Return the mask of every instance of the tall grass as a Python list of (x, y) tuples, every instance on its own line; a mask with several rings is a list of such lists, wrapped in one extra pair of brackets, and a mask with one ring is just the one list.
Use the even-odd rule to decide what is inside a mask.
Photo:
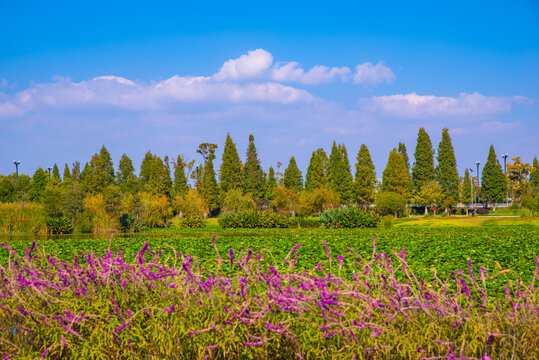
[(351, 248), (355, 270), (352, 280), (342, 277), (343, 255), (334, 256), (324, 242), (329, 266), (324, 267), (321, 262), (310, 271), (294, 271), (300, 244), (295, 245), (281, 263), (273, 263), (265, 251), (255, 254), (250, 250), (218, 249), (214, 241), (216, 271), (206, 272), (192, 256), (178, 253), (165, 259), (146, 244), (132, 260), (125, 259), (121, 251), (106, 251), (104, 256), (83, 252), (70, 263), (63, 263), (53, 255), (38, 251), (35, 243), (22, 254), (16, 254), (7, 244), (2, 244), (10, 253), (9, 265), (0, 268), (0, 348), (5, 358), (76, 358), (265, 359), (330, 359), (457, 359), (500, 359), (505, 358), (534, 359), (539, 357), (539, 291), (536, 283), (539, 279), (539, 258), (530, 284), (514, 283), (507, 287), (503, 299), (490, 298), (486, 286), (497, 275), (489, 276), (482, 267), (477, 275), (471, 268), (456, 271), (447, 278), (426, 282), (417, 278), (407, 264), (405, 249), (397, 253), (395, 264), (386, 254), (377, 252), (374, 240), (372, 258), (364, 259)]
[(18, 202), (14, 203), (0, 203), (0, 233), (27, 233), (42, 234), (47, 233), (47, 229), (46, 218), (41, 204), (26, 202)]

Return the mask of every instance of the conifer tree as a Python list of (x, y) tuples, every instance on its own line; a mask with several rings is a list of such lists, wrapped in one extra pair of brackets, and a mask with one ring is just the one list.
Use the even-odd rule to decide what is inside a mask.
[(119, 164), (118, 171), (116, 175), (118, 184), (123, 192), (133, 194), (137, 192), (138, 188), (138, 183), (137, 178), (135, 174), (135, 169), (130, 158), (124, 153), (121, 158)]
[(95, 193), (101, 192), (106, 187), (113, 184), (115, 177), (113, 163), (110, 154), (107, 150), (104, 145), (103, 145), (99, 154), (94, 154), (88, 166), (85, 170), (84, 181), (90, 192)]
[(57, 184), (62, 182), (62, 180), (60, 176), (60, 172), (58, 167), (56, 163), (55, 163), (53, 167), (52, 175), (52, 179), (50, 180)]
[(328, 182), (327, 169), (329, 160), (326, 153), (323, 148), (320, 148), (315, 151), (312, 154), (309, 165), (307, 171), (305, 181), (305, 187), (308, 191), (327, 186)]
[(182, 155), (178, 155), (176, 163), (174, 165), (174, 189), (177, 195), (181, 196), (185, 195), (188, 189), (188, 180), (185, 171), (186, 164), (184, 159)]
[(412, 187), (414, 192), (417, 193), (420, 191), (422, 185), (428, 181), (435, 179), (434, 170), (434, 162), (433, 158), (434, 152), (429, 136), (423, 127), (420, 127), (418, 134), (417, 143), (414, 155), (415, 161), (412, 170)]
[(222, 192), (225, 193), (229, 190), (241, 187), (242, 181), (242, 164), (237, 151), (235, 143), (232, 140), (229, 134), (227, 134), (225, 145), (222, 157), (222, 162), (219, 171), (220, 187)]
[[(155, 155), (148, 151), (145, 156), (141, 164), (141, 169), (139, 173), (139, 179), (141, 186), (145, 187), (151, 194), (162, 194), (168, 196), (170, 196), (172, 185), (172, 181), (170, 175), (170, 170), (167, 165), (159, 156)], [(167, 161), (168, 163), (168, 157), (166, 157)]]
[(270, 201), (271, 201), (275, 198), (278, 185), (277, 184), (277, 180), (275, 174), (275, 172), (272, 166), (270, 166), (266, 183), (265, 184), (265, 192), (264, 199)]
[(197, 152), (203, 156), (204, 160), (204, 164), (202, 170), (202, 174), (198, 188), (201, 195), (206, 201), (211, 209), (217, 206), (219, 194), (219, 190), (213, 165), (213, 161), (215, 158), (215, 150), (218, 146), (215, 144), (204, 143), (199, 145)]
[(369, 150), (365, 144), (362, 144), (357, 156), (355, 179), (354, 184), (356, 201), (360, 204), (365, 206), (374, 202), (376, 179), (375, 167), (372, 161)]
[(532, 172), (530, 175), (530, 182), (533, 187), (538, 188), (539, 188), (539, 163), (537, 157), (534, 157), (532, 164)]
[(472, 187), (470, 175), (468, 168), (466, 168), (465, 171), (463, 180), (462, 184), (462, 188), (460, 201), (464, 204), (469, 204), (472, 202), (471, 185)]
[(64, 169), (63, 178), (64, 182), (70, 182), (72, 177), (71, 174), (71, 172), (69, 168), (67, 163), (66, 162)]
[(481, 172), (481, 188), (480, 195), (484, 202), (489, 203), (504, 202), (507, 186), (506, 179), (501, 166), (496, 156), (493, 146), (491, 144), (489, 151), (487, 161)]
[(352, 176), (346, 148), (344, 144), (338, 145), (334, 142), (332, 147), (332, 151), (329, 158), (328, 177), (331, 185), (337, 193), (342, 202), (347, 203), (353, 200), (354, 193), (353, 182), (353, 178)]
[(449, 135), (447, 127), (442, 130), (442, 138), (438, 148), (437, 162), (438, 164), (435, 173), (437, 182), (440, 186), (442, 193), (442, 203), (446, 206), (448, 206), (456, 204), (458, 200), (459, 190), (459, 179), (457, 169), (456, 161), (450, 135)]
[(71, 177), (72, 181), (77, 182), (81, 179), (80, 161), (76, 161), (72, 164), (72, 168)]
[(259, 199), (263, 197), (264, 193), (264, 173), (261, 166), (260, 161), (257, 154), (256, 149), (254, 142), (254, 136), (250, 134), (249, 139), (249, 143), (246, 156), (246, 161), (243, 168), (243, 188), (246, 193), (252, 193), (255, 198)]
[(295, 158), (292, 156), (290, 159), (289, 164), (284, 173), (284, 184), (285, 188), (292, 189), (299, 193), (303, 188), (303, 184), (302, 175), (297, 165)]
[(398, 152), (402, 155), (406, 165), (408, 172), (410, 172), (410, 168), (409, 159), (407, 152), (407, 150), (405, 145), (403, 142), (399, 142), (398, 147)]
[(43, 193), (48, 183), (48, 176), (46, 172), (42, 168), (38, 168), (33, 175), (28, 192), (29, 198), (32, 202), (33, 201), (37, 202), (41, 200), (42, 193)]
[(384, 191), (399, 193), (404, 199), (408, 199), (409, 178), (405, 163), (402, 155), (394, 148), (389, 155), (387, 164), (383, 174), (382, 185), (381, 190)]

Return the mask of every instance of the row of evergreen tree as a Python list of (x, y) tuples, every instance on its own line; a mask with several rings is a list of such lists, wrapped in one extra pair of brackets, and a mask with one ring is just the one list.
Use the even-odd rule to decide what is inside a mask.
[[(240, 190), (258, 202), (271, 201), (276, 197), (276, 189), (280, 186), (298, 193), (323, 188), (331, 188), (338, 196), (341, 203), (365, 205), (374, 204), (376, 191), (396, 193), (408, 202), (419, 204), (439, 204), (447, 208), (460, 201), (466, 203), (472, 202), (471, 178), (467, 168), (462, 178), (458, 175), (455, 155), (448, 129), (443, 129), (435, 161), (435, 152), (429, 136), (424, 128), (419, 128), (413, 163), (411, 167), (405, 144), (401, 143), (391, 151), (379, 185), (369, 150), (365, 144), (361, 145), (356, 158), (354, 177), (345, 145), (334, 142), (329, 157), (323, 148), (313, 151), (304, 179), (294, 157), (290, 158), (288, 165), (282, 174), (270, 166), (267, 174), (262, 168), (254, 142), (254, 137), (250, 134), (245, 163), (241, 161), (235, 144), (228, 134), (226, 138), (221, 164), (217, 174), (213, 165), (217, 144), (203, 143), (197, 149), (203, 160), (198, 166), (194, 160), (188, 162), (181, 154), (173, 162), (166, 156), (162, 158), (148, 151), (143, 160), (137, 177), (131, 158), (123, 153), (116, 171), (111, 156), (104, 145), (81, 170), (80, 162), (75, 162), (71, 169), (65, 164), (62, 178), (56, 163), (49, 173), (41, 168), (37, 169), (32, 178), (22, 174), (16, 182), (12, 176), (4, 177), (0, 183), (0, 201), (7, 202), (17, 200), (39, 201), (48, 183), (77, 183), (82, 185), (84, 192), (94, 194), (102, 192), (110, 185), (115, 185), (125, 194), (135, 194), (142, 191), (152, 194), (162, 194), (169, 198), (185, 195), (189, 188), (190, 179), (194, 180), (194, 186), (205, 200), (210, 208), (217, 208), (230, 190)], [(487, 161), (482, 170), (480, 195), (483, 202), (503, 202), (507, 191), (507, 179), (491, 145)], [(539, 166), (535, 157), (530, 179), (533, 184), (538, 184), (539, 171), (534, 172)]]

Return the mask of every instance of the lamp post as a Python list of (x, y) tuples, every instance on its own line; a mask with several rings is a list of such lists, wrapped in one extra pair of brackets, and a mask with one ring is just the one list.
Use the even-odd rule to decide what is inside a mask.
[(471, 203), (473, 209), (474, 198), (473, 191), (473, 171), (475, 171), (471, 168), (469, 168), (470, 174), (470, 191)]
[(51, 180), (51, 175), (52, 167), (49, 166), (47, 169), (49, 173), (49, 184)]
[(20, 163), (20, 161), (13, 160), (13, 162), (16, 167), (16, 180), (18, 180), (18, 167)]
[(478, 161), (476, 162), (477, 170), (477, 203), (476, 201), (477, 205), (479, 202), (479, 169), (480, 161)]
[[(506, 160), (508, 156), (507, 152), (506, 154), (502, 155), (502, 156), (504, 160), (504, 174), (505, 178), (507, 176), (506, 173)], [(507, 199), (507, 189), (505, 195), (505, 199), (506, 207), (508, 202)]]

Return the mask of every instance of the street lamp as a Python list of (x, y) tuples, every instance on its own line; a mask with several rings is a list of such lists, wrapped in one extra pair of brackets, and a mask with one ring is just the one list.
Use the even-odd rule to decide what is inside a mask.
[(479, 169), (480, 161), (478, 161), (476, 162), (477, 170), (477, 203), (479, 203)]
[(18, 180), (18, 167), (20, 163), (20, 161), (13, 160), (13, 162), (16, 167), (16, 180)]
[(52, 167), (49, 166), (47, 169), (49, 173), (49, 184), (51, 180), (51, 175)]
[[(504, 174), (505, 178), (507, 176), (506, 173), (506, 160), (508, 156), (507, 152), (506, 154), (502, 155), (502, 156), (504, 160)], [(507, 205), (507, 191), (506, 189), (505, 199), (506, 207)]]

